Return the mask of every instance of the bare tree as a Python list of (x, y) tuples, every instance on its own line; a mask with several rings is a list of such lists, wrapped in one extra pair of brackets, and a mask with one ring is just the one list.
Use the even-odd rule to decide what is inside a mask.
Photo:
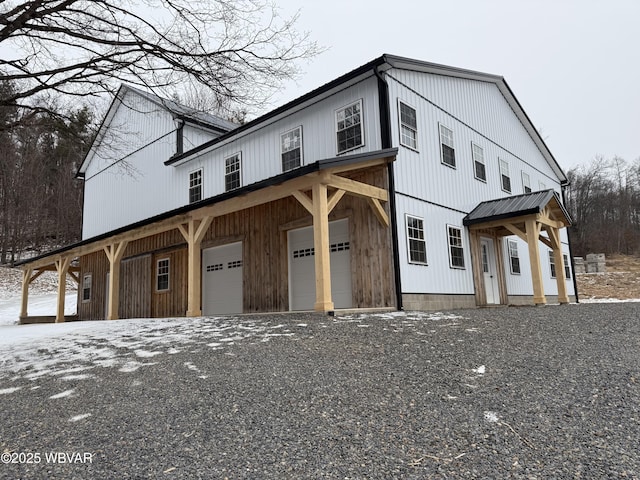
[[(121, 81), (148, 88), (160, 96), (170, 97), (185, 84), (203, 85), (218, 98), (249, 107), (261, 104), (286, 79), (298, 73), (297, 61), (315, 55), (319, 50), (306, 34), (296, 31), (297, 14), (290, 18), (281, 18), (272, 0), (36, 0), (19, 1), (5, 0), (0, 3), (0, 46), (14, 54), (0, 61), (0, 80), (11, 81), (17, 88), (13, 94), (2, 97), (0, 106), (21, 107), (26, 113), (52, 112), (45, 102), (48, 95), (98, 96), (106, 92), (114, 92)], [(24, 122), (27, 115), (16, 121)]]

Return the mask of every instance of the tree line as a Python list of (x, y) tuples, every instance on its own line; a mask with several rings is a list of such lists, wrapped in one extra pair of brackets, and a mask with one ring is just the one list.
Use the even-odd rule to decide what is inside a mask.
[(565, 190), (565, 201), (573, 222), (570, 231), (573, 255), (584, 256), (589, 253), (622, 254), (640, 254), (640, 158), (630, 163), (618, 156), (608, 159), (598, 155), (591, 163), (572, 168), (567, 174), (570, 184)]
[[(94, 125), (92, 113), (86, 106), (77, 108), (58, 108), (59, 116), (44, 111), (31, 116), (27, 125), (14, 121), (24, 114), (19, 106), (0, 106), (0, 124), (14, 124), (11, 128), (0, 130), (0, 263), (14, 263), (26, 254), (33, 255), (48, 249), (78, 241), (81, 235), (82, 215), (82, 181), (75, 178), (75, 174), (89, 146), (94, 134)], [(0, 82), (0, 97), (11, 95), (14, 90), (13, 82)]]

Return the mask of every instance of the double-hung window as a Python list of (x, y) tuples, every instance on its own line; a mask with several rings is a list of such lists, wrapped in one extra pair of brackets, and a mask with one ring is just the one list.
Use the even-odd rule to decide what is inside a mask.
[(170, 282), (169, 284), (170, 272), (170, 262), (169, 258), (166, 258), (157, 260), (156, 281), (156, 292), (165, 291), (169, 290)]
[(399, 101), (400, 139), (401, 144), (412, 149), (417, 150), (417, 119), (416, 110), (403, 102)]
[(548, 252), (551, 278), (556, 278), (556, 272), (555, 257), (553, 253), (553, 251), (549, 250)]
[(450, 267), (463, 269), (465, 268), (463, 244), (462, 239), (462, 230), (458, 227), (447, 225), (447, 230), (449, 249)]
[(337, 137), (337, 153), (339, 154), (360, 147), (364, 144), (364, 139), (362, 127), (362, 100), (357, 101), (336, 111)]
[(472, 154), (474, 166), (474, 174), (475, 178), (481, 181), (486, 182), (486, 169), (484, 157), (484, 153), (482, 147), (472, 143)]
[(202, 176), (203, 170), (199, 169), (195, 171), (189, 173), (189, 204), (194, 203), (200, 201), (202, 198)]
[(241, 185), (241, 153), (237, 153), (225, 159), (225, 191), (230, 191), (239, 188)]
[(439, 129), (441, 148), (441, 162), (446, 165), (454, 168), (456, 167), (455, 154), (454, 142), (453, 137), (453, 131), (445, 126), (440, 124)]
[(422, 218), (407, 215), (406, 218), (407, 242), (409, 262), (412, 263), (427, 265), (426, 248), (426, 244), (424, 236), (424, 224)]
[(88, 302), (91, 300), (92, 280), (92, 275), (90, 274), (86, 274), (83, 276), (82, 291), (82, 302)]
[(285, 172), (298, 167), (302, 164), (302, 127), (300, 126), (281, 134), (281, 149), (282, 171)]
[(526, 193), (530, 193), (532, 191), (531, 187), (530, 176), (526, 172), (522, 171), (522, 177), (523, 191), (526, 195)]
[(520, 260), (518, 254), (518, 243), (509, 239), (508, 244), (508, 250), (510, 262), (510, 270), (511, 274), (521, 274), (520, 264)]
[(571, 266), (569, 262), (569, 258), (567, 254), (563, 254), (563, 258), (565, 271), (565, 275), (566, 279), (571, 279)]
[(499, 159), (500, 178), (502, 190), (508, 193), (511, 193), (511, 181), (509, 171), (509, 165), (504, 159)]

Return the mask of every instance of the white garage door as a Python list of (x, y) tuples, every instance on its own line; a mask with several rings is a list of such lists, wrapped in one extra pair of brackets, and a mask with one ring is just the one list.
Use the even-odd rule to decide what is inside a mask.
[[(288, 236), (289, 252), (289, 282), (290, 306), (291, 310), (313, 310), (315, 303), (315, 275), (313, 227), (304, 228), (290, 231)], [(330, 262), (332, 295), (335, 308), (352, 308), (352, 300), (349, 231), (347, 219), (329, 223)]]
[(242, 313), (243, 309), (243, 285), (242, 242), (230, 244), (203, 250), (202, 259), (202, 297), (203, 315)]

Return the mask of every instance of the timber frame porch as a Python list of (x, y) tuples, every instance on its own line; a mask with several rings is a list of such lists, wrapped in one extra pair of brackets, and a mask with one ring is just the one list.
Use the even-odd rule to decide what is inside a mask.
[(187, 306), (186, 317), (202, 316), (201, 253), (202, 241), (210, 225), (219, 217), (289, 197), (295, 198), (309, 213), (312, 219), (315, 255), (316, 311), (326, 312), (334, 310), (331, 290), (329, 232), (329, 215), (344, 196), (349, 195), (365, 199), (375, 217), (383, 227), (390, 228), (389, 206), (390, 192), (386, 189), (351, 179), (342, 175), (374, 167), (383, 167), (396, 159), (397, 147), (368, 153), (349, 155), (318, 161), (254, 184), (191, 204), (137, 223), (19, 263), (23, 270), (21, 319), (28, 319), (29, 285), (45, 271), (56, 271), (58, 275), (56, 322), (64, 322), (65, 286), (67, 274), (82, 287), (78, 266), (73, 262), (80, 257), (102, 251), (106, 254), (109, 267), (109, 282), (106, 319), (119, 319), (120, 269), (122, 260), (129, 244), (134, 241), (177, 229), (185, 240), (188, 249)]
[[(533, 303), (537, 305), (547, 304), (543, 283), (539, 243), (541, 242), (552, 250), (556, 267), (556, 278), (559, 304), (570, 303), (567, 293), (565, 269), (559, 230), (571, 225), (570, 217), (555, 190), (546, 190), (526, 194), (483, 202), (464, 218), (463, 223), (469, 229), (475, 290), (476, 304), (480, 306), (487, 305), (486, 288), (483, 273), (482, 257), (479, 240), (483, 237), (497, 240), (507, 236), (515, 235), (527, 243), (533, 290)], [(500, 242), (495, 242), (499, 292), (501, 303), (507, 303), (507, 292), (502, 248)]]

